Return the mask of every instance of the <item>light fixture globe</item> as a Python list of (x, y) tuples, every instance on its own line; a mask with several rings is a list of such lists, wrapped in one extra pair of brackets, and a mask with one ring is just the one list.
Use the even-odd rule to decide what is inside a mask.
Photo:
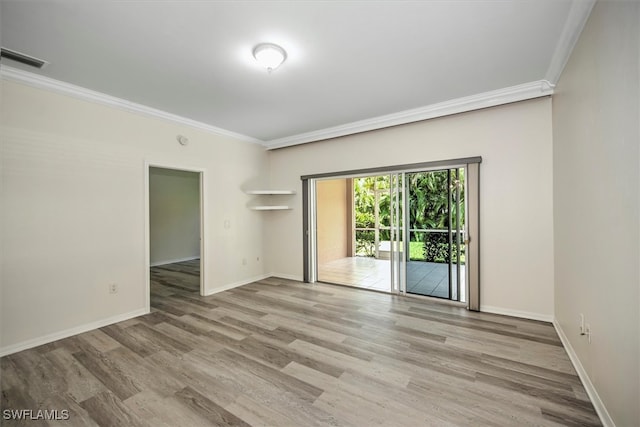
[(258, 63), (270, 72), (277, 68), (284, 62), (287, 57), (286, 51), (281, 47), (277, 45), (269, 43), (264, 43), (256, 46), (253, 51), (253, 55)]

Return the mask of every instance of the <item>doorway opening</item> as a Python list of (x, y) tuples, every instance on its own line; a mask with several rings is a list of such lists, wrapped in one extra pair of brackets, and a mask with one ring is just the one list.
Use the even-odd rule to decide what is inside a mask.
[(147, 231), (147, 296), (148, 308), (157, 307), (169, 312), (178, 312), (180, 304), (184, 303), (185, 299), (204, 294), (204, 256), (203, 221), (205, 217), (203, 213), (203, 171), (156, 165), (147, 165), (146, 205), (147, 209), (146, 221)]

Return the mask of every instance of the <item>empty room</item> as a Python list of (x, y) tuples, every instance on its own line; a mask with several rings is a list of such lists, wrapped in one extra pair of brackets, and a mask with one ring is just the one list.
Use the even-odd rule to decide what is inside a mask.
[(640, 426), (640, 2), (633, 0), (198, 1), (0, 0), (0, 425), (105, 426)]

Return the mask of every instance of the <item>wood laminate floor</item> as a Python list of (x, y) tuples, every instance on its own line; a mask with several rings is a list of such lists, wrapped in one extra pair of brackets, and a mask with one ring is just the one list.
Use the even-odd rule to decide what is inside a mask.
[(2, 420), (2, 425), (123, 426), (196, 426), (200, 425), (311, 426), (593, 426), (601, 424), (551, 324), (478, 313), (427, 301), (329, 285), (310, 285), (288, 280), (272, 278), (206, 297), (197, 295), (197, 265), (179, 265), (152, 269), (152, 313), (2, 358), (2, 409), (68, 409), (70, 417), (67, 421), (29, 423)]

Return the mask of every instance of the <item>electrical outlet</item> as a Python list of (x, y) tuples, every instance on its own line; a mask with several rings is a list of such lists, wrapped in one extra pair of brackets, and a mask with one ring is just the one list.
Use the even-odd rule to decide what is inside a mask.
[(585, 321), (584, 316), (581, 312), (579, 315), (579, 327), (580, 335), (585, 335)]
[(113, 283), (109, 284), (109, 293), (112, 294), (116, 294), (118, 291), (118, 285), (116, 283)]

